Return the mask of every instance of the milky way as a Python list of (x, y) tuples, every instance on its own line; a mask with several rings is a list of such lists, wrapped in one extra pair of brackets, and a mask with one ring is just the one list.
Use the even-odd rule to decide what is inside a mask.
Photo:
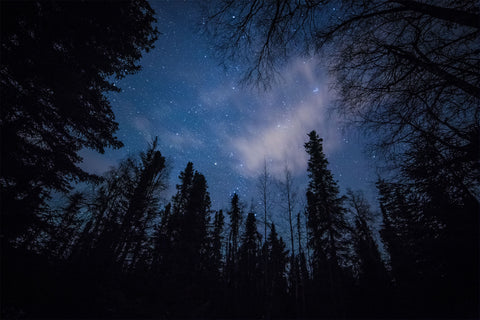
[(115, 83), (123, 92), (108, 94), (120, 128), (117, 134), (126, 146), (119, 150), (108, 150), (103, 156), (87, 149), (82, 152), (84, 159), (83, 167), (90, 172), (102, 173), (128, 155), (144, 150), (153, 137), (158, 136), (160, 141), (160, 150), (170, 161), (172, 168), (169, 194), (173, 194), (178, 175), (185, 167), (188, 161), (193, 161), (196, 170), (206, 175), (214, 209), (226, 208), (233, 192), (238, 193), (243, 200), (248, 203), (256, 197), (256, 182), (265, 162), (273, 177), (281, 178), (286, 165), (294, 175), (301, 192), (305, 186), (307, 157), (303, 147), (309, 131), (316, 130), (324, 140), (324, 148), (335, 178), (344, 192), (347, 187), (364, 190), (372, 199), (374, 192), (372, 185), (376, 179), (373, 168), (374, 154), (366, 155), (362, 152), (365, 140), (356, 130), (346, 128), (331, 108), (335, 93), (329, 89), (330, 79), (316, 58), (292, 57), (281, 71), (281, 79), (268, 91), (239, 85), (243, 68), (231, 60), (225, 69), (215, 56), (213, 40), (197, 31), (203, 20), (195, 3), (174, 1), (151, 3), (157, 13), (158, 29), (162, 32), (154, 50), (145, 54), (141, 61), (142, 71)]

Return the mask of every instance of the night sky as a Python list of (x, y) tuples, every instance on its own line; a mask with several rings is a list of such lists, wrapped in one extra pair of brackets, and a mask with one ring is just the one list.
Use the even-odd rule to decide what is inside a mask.
[(141, 62), (142, 70), (115, 83), (123, 92), (108, 94), (120, 128), (117, 135), (126, 146), (118, 150), (109, 150), (103, 155), (87, 150), (81, 151), (84, 158), (83, 169), (100, 174), (130, 154), (134, 155), (145, 149), (154, 136), (158, 136), (160, 141), (159, 151), (171, 161), (170, 188), (165, 196), (169, 198), (174, 192), (180, 171), (184, 169), (188, 161), (192, 161), (196, 170), (206, 176), (212, 201), (212, 209), (228, 209), (231, 194), (236, 192), (248, 206), (257, 193), (256, 185), (265, 160), (273, 177), (281, 177), (286, 164), (291, 170), (302, 195), (305, 189), (307, 157), (303, 145), (307, 138), (307, 133), (314, 129), (324, 140), (324, 147), (334, 178), (338, 180), (342, 193), (347, 188), (364, 190), (370, 200), (374, 199), (375, 166), (376, 154), (364, 152), (366, 139), (357, 130), (345, 128), (339, 119), (330, 109), (335, 95), (329, 88), (330, 79), (317, 59), (292, 58), (281, 71), (282, 79), (268, 91), (239, 85), (244, 66), (229, 62), (226, 68), (220, 65), (221, 61), (215, 57), (213, 40), (198, 31), (203, 19), (196, 2), (151, 2), (157, 14), (158, 28), (161, 33), (154, 50), (145, 54)]

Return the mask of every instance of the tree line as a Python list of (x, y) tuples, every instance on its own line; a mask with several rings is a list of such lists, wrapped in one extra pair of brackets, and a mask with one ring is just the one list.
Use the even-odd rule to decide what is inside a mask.
[[(374, 236), (374, 213), (362, 192), (350, 190), (342, 196), (323, 152), (322, 140), (313, 130), (304, 146), (309, 156), (308, 166), (309, 182), (306, 193), (306, 205), (297, 212), (289, 212), (289, 231), (285, 235), (292, 241), (289, 247), (277, 230), (276, 222), (259, 219), (264, 213), (247, 208), (237, 194), (232, 194), (228, 210), (212, 210), (206, 178), (189, 162), (180, 174), (175, 194), (167, 204), (160, 206), (160, 196), (167, 186), (167, 166), (155, 139), (147, 150), (124, 160), (84, 191), (71, 192), (62, 204), (44, 211), (39, 217), (44, 227), (31, 226), (27, 232), (10, 243), (8, 257), (4, 264), (3, 290), (6, 315), (108, 317), (268, 317), (326, 317), (330, 318), (359, 317), (459, 316), (474, 317), (477, 311), (478, 286), (475, 281), (478, 271), (474, 258), (479, 243), (472, 215), (479, 205), (466, 198), (459, 202), (451, 201), (440, 189), (419, 191), (408, 185), (379, 180), (377, 184), (382, 220), (379, 240)], [(288, 193), (280, 200), (289, 203)], [(379, 241), (384, 249), (379, 251)]]

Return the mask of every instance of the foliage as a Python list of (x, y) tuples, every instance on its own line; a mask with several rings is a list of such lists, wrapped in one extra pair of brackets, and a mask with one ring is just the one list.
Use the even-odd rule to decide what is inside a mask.
[(333, 179), (331, 172), (327, 169), (328, 162), (323, 152), (322, 140), (314, 130), (309, 135), (309, 141), (305, 143), (305, 148), (309, 157), (307, 170), (309, 178), (309, 182), (306, 195), (307, 201), (306, 209), (308, 232), (308, 242), (313, 251), (313, 279), (317, 284), (328, 288), (328, 295), (331, 300), (331, 305), (326, 308), (332, 308), (331, 313), (338, 316), (343, 306), (343, 287), (345, 281), (342, 268), (346, 265), (345, 257), (348, 250), (345, 242), (348, 230), (344, 215), (345, 211), (343, 204), (344, 198), (339, 196), (339, 192), (337, 184)]
[(51, 189), (62, 191), (68, 190), (70, 181), (86, 180), (90, 176), (78, 166), (82, 159), (77, 152), (83, 148), (91, 148), (103, 153), (106, 147), (120, 148), (123, 144), (113, 135), (118, 128), (110, 104), (105, 95), (108, 91), (120, 91), (115, 85), (114, 78), (120, 79), (141, 69), (137, 63), (143, 52), (151, 49), (159, 33), (154, 26), (154, 12), (145, 0), (134, 0), (118, 3), (106, 3), (39, 1), (1, 1), (1, 68), (0, 75), (2, 106), (0, 113), (0, 126), (2, 141), (2, 162), (0, 180), (2, 199), (2, 218), (9, 227), (1, 230), (9, 240), (13, 240), (39, 219), (37, 215)]

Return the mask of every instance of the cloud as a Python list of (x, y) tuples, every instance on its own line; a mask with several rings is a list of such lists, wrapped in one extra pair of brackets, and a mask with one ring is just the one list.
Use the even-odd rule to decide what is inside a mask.
[(199, 97), (201, 102), (205, 105), (209, 106), (210, 108), (217, 109), (223, 106), (233, 100), (232, 98), (236, 93), (236, 89), (235, 85), (229, 82), (226, 82), (221, 85), (213, 89), (201, 92)]
[(159, 127), (156, 123), (144, 116), (135, 116), (131, 121), (133, 127), (140, 132), (147, 143), (151, 143), (155, 134), (155, 135), (160, 137), (160, 144), (171, 149), (174, 149), (182, 152), (187, 149), (196, 149), (204, 146), (204, 142), (200, 135), (185, 128), (177, 128), (175, 129), (163, 127)]
[(162, 141), (164, 145), (179, 151), (183, 151), (189, 149), (196, 148), (194, 149), (200, 148), (204, 145), (204, 141), (197, 135), (192, 132), (185, 129), (183, 129), (179, 132), (166, 132), (161, 136), (163, 141)]
[(275, 177), (281, 175), (286, 164), (295, 175), (305, 171), (307, 163), (307, 155), (304, 150), (304, 144), (307, 138), (307, 133), (314, 129), (324, 140), (324, 150), (327, 155), (340, 146), (341, 135), (338, 129), (338, 120), (327, 111), (332, 94), (328, 90), (326, 82), (317, 68), (317, 61), (311, 60), (306, 62), (302, 60), (295, 60), (283, 71), (283, 82), (268, 92), (258, 94), (257, 101), (260, 110), (255, 118), (249, 120), (241, 134), (230, 138), (232, 150), (240, 159), (240, 163), (236, 168), (245, 176), (253, 177), (258, 175), (263, 169), (265, 159), (269, 170)]
[(150, 142), (152, 141), (152, 124), (150, 120), (144, 116), (135, 116), (132, 120), (132, 124), (135, 129), (142, 133), (142, 134), (145, 139), (145, 141)]

